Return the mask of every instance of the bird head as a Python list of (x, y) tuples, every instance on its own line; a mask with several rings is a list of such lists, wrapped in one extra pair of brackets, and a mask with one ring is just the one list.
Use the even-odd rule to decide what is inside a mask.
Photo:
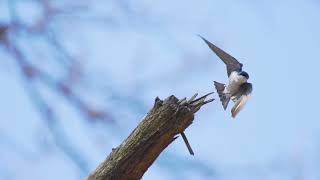
[(248, 73), (244, 71), (240, 71), (238, 74), (244, 77), (245, 77), (248, 81), (249, 77)]

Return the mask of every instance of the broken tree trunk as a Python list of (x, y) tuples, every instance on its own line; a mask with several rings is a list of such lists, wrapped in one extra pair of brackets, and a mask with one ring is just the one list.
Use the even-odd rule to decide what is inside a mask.
[[(154, 107), (150, 110), (139, 125), (134, 130), (125, 141), (112, 151), (105, 161), (100, 164), (95, 171), (90, 174), (87, 180), (134, 180), (141, 179), (143, 175), (163, 150), (172, 142), (176, 139), (178, 134), (183, 133), (186, 128), (193, 122), (194, 114), (205, 104), (214, 100), (212, 99), (205, 101), (205, 98), (212, 93), (210, 93), (195, 100), (197, 94), (188, 100), (186, 98), (179, 100), (174, 96), (169, 97), (163, 101), (158, 98), (155, 99)], [(192, 147), (188, 147), (190, 152), (191, 148)]]

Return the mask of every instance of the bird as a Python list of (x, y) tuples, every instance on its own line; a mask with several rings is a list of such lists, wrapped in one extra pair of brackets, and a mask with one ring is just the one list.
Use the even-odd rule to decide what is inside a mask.
[(234, 119), (247, 102), (250, 97), (252, 93), (252, 84), (248, 82), (249, 77), (248, 73), (242, 70), (243, 64), (238, 61), (238, 60), (221, 49), (210, 42), (200, 35), (198, 35), (208, 46), (226, 65), (227, 72), (228, 78), (228, 84), (220, 83), (214, 80), (214, 85), (216, 89), (223, 107), (226, 111), (230, 99), (235, 103), (231, 110), (231, 114)]

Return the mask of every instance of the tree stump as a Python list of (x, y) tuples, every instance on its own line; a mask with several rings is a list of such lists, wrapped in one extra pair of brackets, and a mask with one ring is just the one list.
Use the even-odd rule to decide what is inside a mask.
[[(214, 100), (214, 99), (205, 100), (208, 95), (213, 94), (210, 93), (197, 99), (196, 98), (197, 94), (196, 94), (188, 100), (184, 98), (180, 100), (173, 95), (161, 101), (157, 96), (153, 107), (146, 115), (141, 122), (133, 131), (125, 141), (120, 144), (117, 148), (112, 149), (112, 151), (104, 162), (101, 163), (89, 176), (86, 180), (134, 180), (141, 179), (143, 175), (156, 159), (165, 148), (176, 139), (178, 134), (183, 133), (186, 128), (191, 125), (194, 119), (194, 114), (204, 105)], [(188, 147), (189, 151), (192, 152), (191, 147)], [(186, 138), (184, 142), (188, 143)]]

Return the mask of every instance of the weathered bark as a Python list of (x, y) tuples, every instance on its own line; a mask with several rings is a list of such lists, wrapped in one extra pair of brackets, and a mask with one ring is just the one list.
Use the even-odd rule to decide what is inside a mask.
[(183, 132), (193, 121), (195, 112), (196, 112), (205, 104), (212, 101), (213, 99), (206, 101), (205, 100), (208, 94), (195, 100), (197, 94), (187, 101), (186, 98), (179, 100), (174, 96), (169, 97), (163, 101), (156, 97), (154, 107), (147, 114), (142, 121), (134, 130), (124, 142), (112, 151), (105, 161), (100, 164), (97, 168), (87, 179), (90, 180), (132, 180), (141, 179), (143, 175), (163, 150), (172, 142), (176, 139), (178, 134)]

